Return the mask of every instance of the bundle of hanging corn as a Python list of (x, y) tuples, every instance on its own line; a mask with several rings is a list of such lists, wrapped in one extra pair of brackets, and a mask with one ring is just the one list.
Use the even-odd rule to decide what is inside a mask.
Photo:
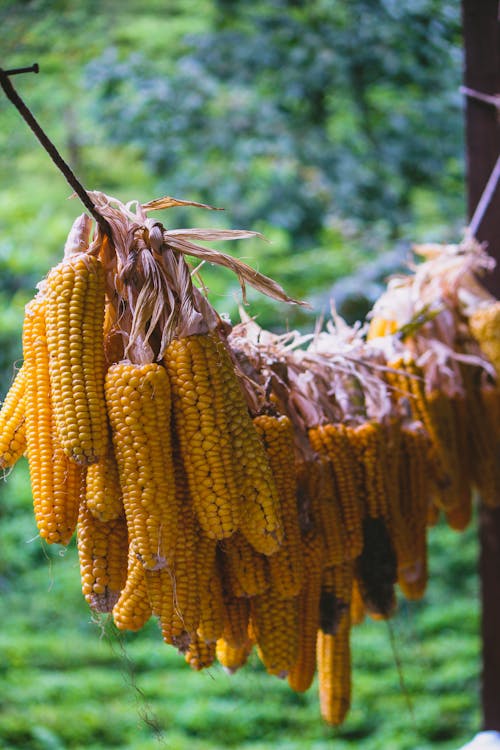
[(425, 260), (415, 266), (413, 274), (391, 280), (386, 291), (377, 302), (372, 312), (368, 338), (371, 344), (384, 352), (389, 368), (387, 379), (399, 408), (406, 408), (424, 428), (431, 440), (433, 473), (433, 514), (443, 511), (449, 524), (457, 530), (464, 529), (470, 521), (474, 487), (485, 504), (494, 507), (500, 505), (500, 451), (499, 424), (500, 392), (498, 386), (498, 326), (495, 333), (500, 306), (479, 283), (478, 276), (491, 269), (494, 262), (476, 241), (468, 239), (459, 245), (423, 245), (415, 247), (415, 252)]
[(194, 670), (210, 666), (216, 658), (231, 674), (245, 664), (254, 646), (268, 673), (287, 679), (293, 691), (307, 691), (317, 670), (322, 717), (331, 724), (341, 724), (349, 710), (351, 691), (350, 628), (366, 615), (385, 620), (395, 612), (395, 583), (409, 599), (422, 597), (427, 581), (427, 529), (441, 507), (454, 528), (463, 528), (469, 520), (473, 484), (491, 505), (500, 499), (498, 468), (498, 396), (494, 369), (472, 335), (491, 342), (483, 350), (494, 361), (494, 342), (486, 322), (492, 303), (472, 275), (488, 265), (486, 256), (475, 244), (457, 248), (419, 248), (428, 258), (408, 276), (393, 280), (373, 311), (368, 341), (363, 327), (350, 328), (334, 313), (325, 330), (308, 335), (268, 333), (245, 315), (234, 329), (216, 313), (194, 281), (190, 258), (230, 267), (240, 280), (277, 299), (293, 302), (277, 284), (229, 256), (195, 242), (246, 238), (255, 233), (224, 230), (167, 230), (147, 212), (185, 203), (171, 199), (125, 205), (100, 193), (90, 195), (112, 230), (105, 236), (86, 216), (79, 217), (69, 234), (63, 261), (49, 272), (27, 309), (23, 334), (24, 361), (0, 411), (0, 468), (9, 469), (24, 452), (28, 456), (36, 520), (41, 537), (49, 543), (68, 544), (76, 528), (83, 594), (94, 612), (110, 612), (119, 630), (139, 630), (152, 615), (158, 617), (163, 640), (179, 649)]

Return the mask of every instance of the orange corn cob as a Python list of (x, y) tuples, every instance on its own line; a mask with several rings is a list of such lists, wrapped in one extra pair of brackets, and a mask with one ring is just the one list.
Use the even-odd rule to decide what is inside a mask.
[[(200, 619), (197, 633), (202, 639), (208, 643), (215, 643), (222, 636), (224, 628), (224, 606), (222, 585), (218, 560), (215, 559), (207, 572), (204, 576), (206, 583), (200, 585), (199, 589), (200, 597)], [(199, 564), (204, 565), (204, 561), (199, 560)]]
[(487, 356), (494, 366), (500, 378), (500, 346), (499, 342), (500, 334), (500, 301), (495, 301), (487, 306), (478, 308), (469, 318), (469, 325), (472, 335), (479, 343), (483, 352)]
[(139, 631), (151, 617), (152, 611), (146, 581), (146, 572), (141, 562), (131, 547), (128, 557), (128, 566), (126, 583), (117, 602), (113, 608), (113, 616), (116, 627), (121, 630), (128, 630)]
[(297, 503), (297, 484), (294, 470), (294, 435), (291, 421), (285, 416), (277, 417), (263, 415), (254, 418), (253, 422), (264, 445), (281, 503), (281, 512), (283, 521), (284, 537), (283, 542), (279, 549), (269, 557), (269, 569), (274, 588), (279, 596), (288, 597), (297, 595), (302, 587), (304, 579), (304, 566)]
[(248, 598), (235, 597), (223, 590), (223, 599), (224, 603), (223, 616), (223, 629), (222, 633), (224, 641), (231, 647), (239, 647), (244, 645), (248, 639), (248, 627), (250, 611), (249, 602)]
[(322, 630), (318, 630), (317, 653), (317, 659), (319, 679), (319, 691), (321, 715), (327, 723), (336, 726), (340, 725), (344, 720), (350, 708), (351, 696), (351, 667), (350, 644), (350, 621), (348, 615), (343, 621), (336, 635), (325, 634)]
[(88, 467), (87, 474), (86, 504), (90, 512), (101, 522), (107, 522), (117, 519), (124, 514), (124, 508), (118, 468), (111, 440), (110, 440), (100, 461)]
[(82, 585), (82, 592), (90, 607), (97, 612), (110, 612), (118, 600), (121, 592), (125, 585), (127, 576), (128, 538), (126, 523), (124, 518), (107, 522), (96, 520), (82, 501), (80, 508), (77, 539)]
[(320, 598), (321, 592), (321, 574), (324, 556), (324, 544), (321, 536), (315, 532), (310, 532), (304, 536), (303, 541), (305, 572), (305, 580), (303, 589), (298, 597), (299, 643), (297, 659), (289, 670), (287, 679), (290, 686), (294, 691), (305, 692), (311, 685), (316, 669), (316, 642), (319, 625)]
[(218, 355), (211, 337), (207, 335), (194, 335), (173, 340), (167, 348), (164, 359), (172, 386), (173, 410), (182, 458), (198, 520), (205, 534), (214, 539), (223, 539), (234, 533), (238, 527), (240, 518), (239, 494), (236, 487), (236, 474), (233, 466), (229, 427), (225, 401), (226, 397), (222, 384)]
[(309, 499), (310, 511), (313, 522), (323, 537), (325, 550), (325, 566), (338, 565), (350, 558), (350, 551), (342, 517), (342, 511), (330, 460), (324, 456), (319, 455), (315, 461), (307, 464), (306, 494)]
[(225, 574), (228, 578), (232, 592), (236, 596), (241, 597), (258, 595), (264, 593), (269, 588), (269, 580), (266, 568), (266, 558), (255, 550), (240, 532), (236, 532), (232, 537), (221, 543), (222, 558)]
[(348, 437), (356, 455), (361, 469), (362, 485), (368, 515), (373, 518), (382, 517), (387, 517), (388, 512), (386, 487), (385, 478), (387, 474), (388, 460), (385, 448), (386, 442), (386, 434), (383, 425), (379, 422), (370, 421), (355, 427), (346, 427)]
[(237, 646), (231, 645), (224, 638), (217, 640), (216, 647), (216, 655), (217, 659), (224, 669), (229, 674), (233, 674), (246, 663), (253, 647), (253, 642), (247, 638), (243, 645)]
[(25, 367), (20, 368), (8, 392), (0, 410), (0, 469), (11, 468), (26, 450), (25, 409), (25, 399), (26, 375)]
[(257, 643), (257, 649), (259, 657), (265, 666), (268, 673), (284, 678), (297, 659), (299, 644), (299, 629), (296, 597), (287, 599), (277, 599), (271, 590), (262, 595), (251, 598), (251, 629)]
[(284, 530), (279, 496), (264, 447), (250, 416), (244, 394), (235, 372), (230, 356), (223, 343), (214, 335), (212, 339), (218, 354), (218, 362), (212, 361), (212, 367), (217, 366), (224, 390), (228, 419), (228, 425), (232, 447), (234, 465), (241, 478), (238, 483), (242, 500), (242, 510), (240, 528), (243, 534), (257, 551), (265, 555), (273, 555), (283, 542)]
[(76, 527), (83, 478), (81, 469), (69, 460), (56, 440), (49, 381), (49, 358), (46, 341), (45, 302), (36, 297), (26, 308), (23, 336), (24, 366), (26, 373), (25, 411), (26, 415), (26, 439), (35, 517), (40, 536), (50, 543), (68, 544)]
[(216, 650), (215, 642), (208, 643), (203, 640), (200, 636), (195, 634), (185, 655), (185, 659), (189, 666), (196, 671), (199, 671), (212, 665), (215, 660)]
[(163, 638), (168, 643), (172, 643), (178, 647), (183, 643), (188, 644), (192, 635), (200, 623), (200, 594), (198, 580), (197, 539), (197, 528), (194, 510), (191, 503), (186, 481), (180, 464), (177, 459), (175, 463), (176, 477), (176, 485), (182, 505), (179, 523), (179, 531), (176, 544), (173, 564), (164, 570), (152, 572), (152, 576), (159, 574), (165, 590), (159, 613)]
[(352, 593), (352, 586), (354, 571), (354, 561), (348, 561), (340, 565), (323, 568), (321, 576), (320, 617), (319, 626), (324, 633), (335, 634), (346, 617), (349, 611)]
[(362, 623), (365, 618), (365, 607), (357, 579), (354, 577), (353, 582), (350, 610), (350, 617), (352, 625), (357, 625)]
[(122, 362), (109, 368), (105, 383), (107, 406), (113, 434), (113, 439), (130, 539), (145, 568), (154, 570), (165, 566), (173, 557), (178, 530), (179, 502), (176, 493), (173, 461), (171, 447), (170, 416), (170, 393), (168, 377), (164, 368), (157, 364), (138, 365)]
[(57, 433), (63, 449), (70, 458), (79, 464), (86, 465), (96, 462), (103, 453), (106, 442), (106, 413), (104, 397), (104, 357), (103, 334), (104, 312), (104, 271), (99, 259), (87, 254), (80, 253), (69, 257), (50, 271), (47, 277), (47, 343), (50, 356), (50, 380)]
[(354, 560), (361, 552), (363, 544), (362, 521), (362, 510), (357, 487), (357, 465), (343, 424), (328, 424), (309, 430), (310, 441), (315, 451), (328, 457), (333, 467), (347, 541), (346, 550), (349, 557)]

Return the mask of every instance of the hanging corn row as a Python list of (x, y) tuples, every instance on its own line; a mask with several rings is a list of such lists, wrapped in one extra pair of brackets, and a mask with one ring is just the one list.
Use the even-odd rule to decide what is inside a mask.
[(500, 504), (498, 304), (489, 298), (474, 276), (488, 266), (487, 255), (476, 245), (418, 248), (427, 258), (409, 275), (393, 280), (371, 313), (369, 326), (350, 328), (334, 314), (323, 333), (272, 335), (243, 314), (241, 323), (233, 327), (220, 317), (193, 282), (189, 257), (229, 266), (244, 282), (277, 299), (294, 303), (276, 283), (229, 256), (197, 245), (198, 240), (243, 239), (253, 232), (166, 229), (147, 212), (184, 203), (172, 199), (125, 205), (96, 192), (92, 199), (112, 229), (112, 238), (102, 235), (84, 215), (75, 222), (66, 244), (63, 262), (50, 271), (27, 309), (23, 334), (24, 362), (0, 411), (0, 468), (9, 469), (24, 452), (28, 457), (36, 521), (41, 537), (49, 543), (68, 544), (76, 528), (83, 594), (94, 612), (110, 612), (118, 629), (138, 631), (152, 616), (157, 617), (164, 641), (176, 647), (194, 670), (209, 667), (216, 659), (231, 674), (245, 664), (254, 647), (268, 673), (286, 679), (294, 691), (307, 691), (318, 672), (321, 714), (328, 723), (340, 725), (349, 710), (351, 695), (350, 627), (368, 616), (388, 619), (396, 611), (396, 585), (409, 600), (422, 597), (428, 580), (427, 531), (442, 510), (451, 527), (463, 530), (470, 520), (475, 489), (489, 506)]

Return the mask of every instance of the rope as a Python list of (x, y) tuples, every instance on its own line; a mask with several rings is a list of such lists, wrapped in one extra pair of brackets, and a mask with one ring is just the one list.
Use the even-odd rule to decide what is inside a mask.
[[(106, 219), (99, 213), (87, 192), (70, 167), (65, 161), (55, 146), (43, 130), (30, 110), (16, 91), (9, 78), (9, 73), (28, 72), (30, 69), (18, 69), (14, 71), (6, 71), (0, 68), (0, 85), (7, 97), (19, 112), (52, 160), (64, 176), (84, 205), (94, 218), (102, 231), (112, 240), (112, 231)], [(37, 72), (34, 68), (32, 72)]]

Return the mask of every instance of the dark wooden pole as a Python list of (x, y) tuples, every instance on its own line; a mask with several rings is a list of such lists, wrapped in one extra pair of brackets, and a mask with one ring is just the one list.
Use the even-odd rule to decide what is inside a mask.
[[(465, 52), (465, 86), (468, 90), (466, 109), (467, 195), (469, 220), (472, 217), (500, 153), (500, 111), (494, 102), (475, 97), (471, 91), (492, 96), (500, 94), (500, 25), (498, 0), (463, 0), (462, 5)], [(482, 608), (482, 674), (481, 695), (483, 718), (483, 730), (500, 730), (500, 509), (492, 510), (481, 506), (479, 514), (481, 600)], [(478, 239), (487, 243), (488, 251), (497, 261), (497, 267), (485, 284), (500, 299), (500, 184), (498, 184), (476, 233)]]

